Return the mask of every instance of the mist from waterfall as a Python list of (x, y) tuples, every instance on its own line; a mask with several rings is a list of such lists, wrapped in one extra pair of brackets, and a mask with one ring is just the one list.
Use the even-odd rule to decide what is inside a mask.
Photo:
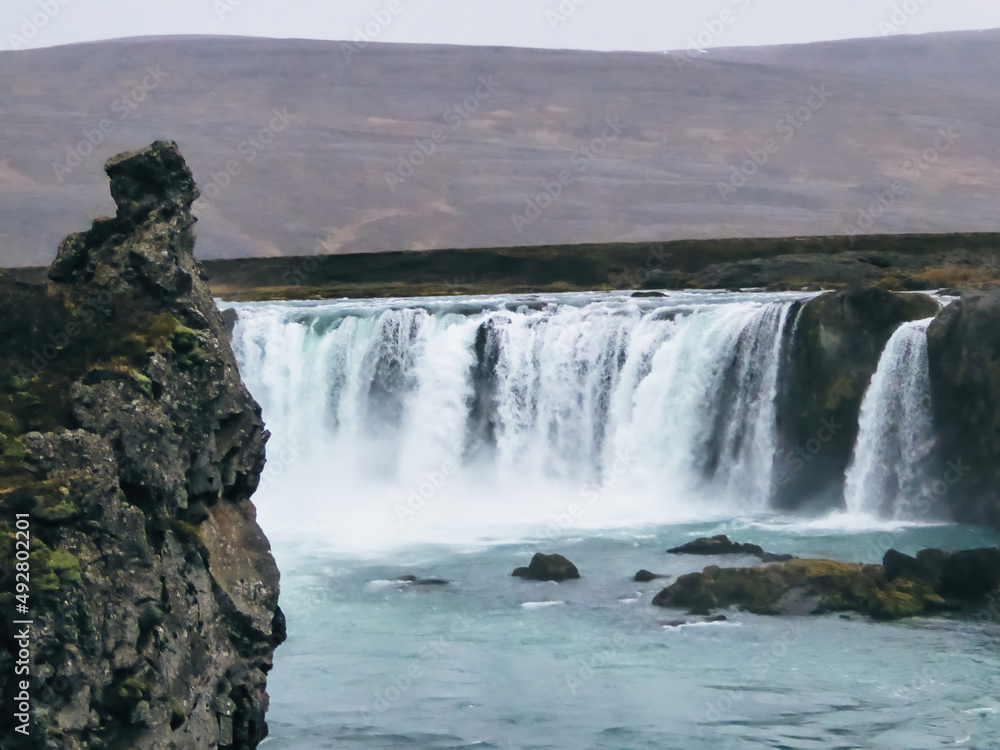
[(794, 295), (678, 293), (659, 299), (634, 299), (622, 294), (588, 294), (436, 300), (250, 304), (242, 307), (233, 343), (247, 384), (262, 406), (272, 437), (268, 468), (257, 501), (264, 526), (274, 536), (316, 536), (342, 547), (361, 550), (418, 542), (453, 542), (563, 536), (583, 530), (754, 514), (766, 509), (776, 440), (775, 400), (782, 339)]

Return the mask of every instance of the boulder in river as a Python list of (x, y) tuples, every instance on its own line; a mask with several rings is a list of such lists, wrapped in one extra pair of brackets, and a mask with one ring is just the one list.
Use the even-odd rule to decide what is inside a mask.
[(971, 598), (984, 596), (1000, 588), (1000, 548), (986, 548), (955, 552), (947, 557), (943, 567), (940, 591), (945, 597)]
[(527, 568), (522, 567), (515, 569), (511, 576), (538, 581), (554, 581), (559, 582), (571, 579), (579, 579), (580, 575), (576, 566), (562, 555), (536, 553)]
[(636, 573), (633, 580), (636, 582), (649, 582), (654, 580), (669, 577), (667, 576), (653, 573), (644, 569)]
[(699, 538), (680, 546), (667, 550), (668, 554), (715, 555), (736, 555), (741, 554), (759, 557), (763, 562), (782, 562), (793, 559), (791, 555), (782, 555), (766, 552), (758, 545), (754, 544), (733, 542), (725, 535), (717, 535), (712, 537)]
[(925, 582), (946, 600), (957, 601), (984, 596), (1000, 588), (1000, 548), (984, 548), (949, 553), (936, 549), (926, 549), (919, 552), (915, 558), (892, 549), (886, 552), (883, 561), (886, 579), (892, 581), (901, 578)]
[(767, 615), (855, 611), (870, 615), (874, 618), (891, 620), (939, 610), (945, 605), (944, 600), (926, 583), (905, 579), (887, 582), (882, 565), (867, 565), (826, 560), (795, 559), (786, 562), (755, 568), (721, 568), (713, 565), (701, 572), (680, 576), (674, 584), (660, 592), (653, 600), (655, 606), (685, 608), (692, 614), (708, 615), (714, 609), (733, 607), (753, 613)]

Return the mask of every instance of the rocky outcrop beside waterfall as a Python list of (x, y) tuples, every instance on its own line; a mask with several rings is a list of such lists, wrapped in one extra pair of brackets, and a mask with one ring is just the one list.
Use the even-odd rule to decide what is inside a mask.
[(880, 354), (895, 330), (904, 322), (931, 317), (940, 309), (938, 303), (925, 295), (895, 293), (871, 286), (857, 286), (812, 298), (793, 311), (794, 321), (784, 345), (777, 406), (777, 420), (779, 448), (774, 469), (774, 506), (783, 509), (813, 508), (823, 510), (843, 505), (843, 480), (858, 433), (860, 409), (865, 391), (878, 365)]
[(653, 600), (655, 606), (686, 609), (692, 614), (708, 615), (713, 610), (730, 607), (762, 615), (803, 615), (853, 611), (884, 621), (948, 611), (968, 611), (994, 606), (1000, 590), (1000, 549), (989, 548), (948, 553), (935, 549), (923, 550), (914, 558), (890, 549), (885, 555), (882, 566), (820, 559), (797, 559), (761, 567), (737, 568), (707, 567), (703, 571), (680, 576), (672, 585), (662, 590)]
[[(148, 148), (111, 159), (106, 166), (118, 215), (95, 220), (90, 231), (66, 238), (50, 271), (52, 283), (41, 289), (0, 279), (0, 479), (0, 562), (15, 560), (15, 517), (26, 519), (30, 534), (30, 593), (26, 598), (31, 637), (28, 690), (31, 696), (30, 739), (14, 733), (9, 747), (83, 748), (254, 748), (266, 735), (266, 680), (275, 647), (285, 639), (284, 619), (278, 606), (279, 574), (249, 498), (258, 485), (267, 437), (259, 408), (242, 384), (223, 323), (193, 252), (195, 237), (191, 205), (200, 193), (174, 143), (158, 142)], [(9, 617), (0, 626), (0, 685), (5, 706), (14, 706), (15, 639)], [(7, 569), (0, 604), (11, 612), (13, 584)]]
[(941, 455), (954, 465), (949, 467), (950, 475), (941, 478), (948, 489), (943, 497), (957, 520), (1000, 526), (1000, 292), (964, 294), (961, 299), (942, 310), (928, 329), (928, 350), (935, 423)]

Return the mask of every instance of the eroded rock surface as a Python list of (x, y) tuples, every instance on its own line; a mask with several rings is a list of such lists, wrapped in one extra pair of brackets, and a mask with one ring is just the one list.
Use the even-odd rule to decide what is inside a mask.
[(784, 348), (781, 381), (776, 401), (779, 444), (774, 470), (774, 505), (781, 509), (809, 508), (824, 511), (843, 506), (843, 479), (859, 430), (859, 417), (863, 397), (886, 343), (901, 323), (935, 316), (940, 307), (936, 301), (924, 295), (893, 293), (873, 286), (858, 286), (818, 296), (792, 311), (794, 319)]
[(942, 477), (948, 488), (943, 497), (957, 520), (975, 523), (988, 523), (1000, 529), (1000, 292), (968, 293), (942, 311), (928, 329), (928, 350), (935, 419), (941, 453), (948, 465)]
[[(118, 210), (115, 218), (96, 219), (90, 231), (70, 236), (62, 244), (45, 289), (0, 280), (0, 334), (6, 345), (0, 360), (0, 560), (12, 560), (14, 513), (31, 514), (33, 631), (31, 691), (35, 697), (30, 746), (74, 750), (86, 748), (254, 748), (266, 735), (266, 680), (275, 647), (285, 639), (284, 618), (278, 606), (279, 574), (249, 498), (258, 485), (267, 437), (259, 408), (242, 384), (224, 324), (193, 253), (195, 238), (191, 206), (199, 192), (175, 143), (158, 142), (148, 148), (111, 159), (106, 166)], [(12, 631), (5, 620), (0, 641), (0, 682), (5, 706), (13, 703)], [(6, 587), (0, 598), (6, 610), (11, 595)]]

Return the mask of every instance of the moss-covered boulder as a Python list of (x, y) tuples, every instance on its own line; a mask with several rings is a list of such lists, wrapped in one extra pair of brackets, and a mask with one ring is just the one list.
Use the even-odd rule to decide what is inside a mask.
[(988, 523), (1000, 529), (1000, 292), (967, 293), (940, 312), (928, 330), (928, 350), (935, 422), (941, 454), (951, 464), (944, 478), (946, 492), (940, 495), (957, 520), (975, 523)]
[(856, 286), (836, 292), (821, 295), (793, 309), (794, 322), (784, 343), (777, 406), (779, 449), (775, 461), (773, 503), (780, 509), (812, 508), (823, 511), (843, 506), (843, 478), (858, 434), (860, 409), (865, 392), (889, 338), (903, 322), (933, 317), (940, 307), (936, 301), (924, 295), (889, 292), (873, 286)]
[(732, 607), (760, 615), (817, 614), (829, 612), (857, 611), (879, 619), (897, 619), (927, 612), (939, 611), (946, 603), (927, 583), (908, 580), (887, 581), (882, 566), (813, 559), (795, 559), (787, 562), (752, 568), (721, 568), (713, 565), (700, 572), (679, 577), (675, 583), (657, 594), (652, 603), (657, 606), (687, 609), (692, 614), (705, 615), (715, 609)]

